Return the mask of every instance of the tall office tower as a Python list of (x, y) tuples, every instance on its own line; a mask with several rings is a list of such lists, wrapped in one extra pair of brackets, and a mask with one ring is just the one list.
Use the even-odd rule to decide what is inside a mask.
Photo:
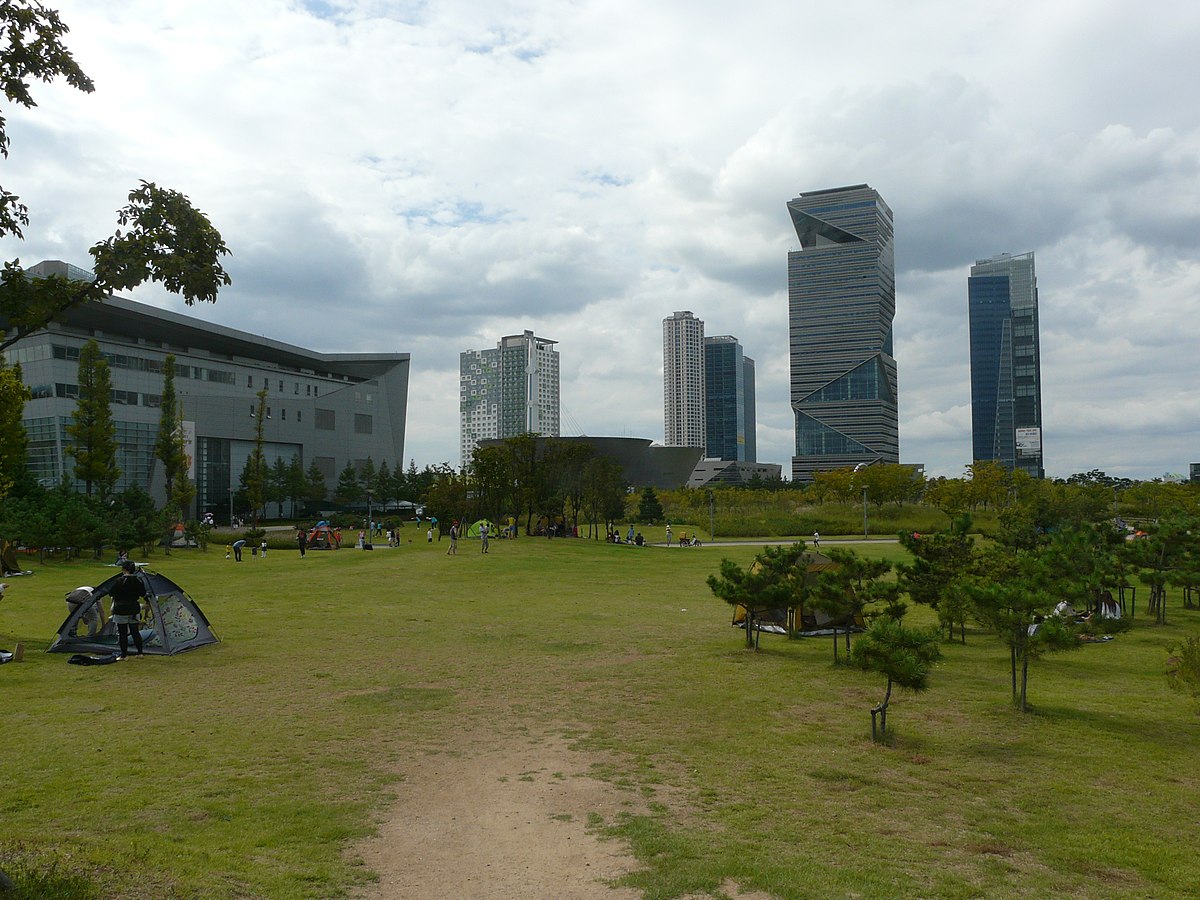
[(978, 261), (971, 267), (968, 288), (971, 376), (973, 460), (996, 460), (1010, 470), (1019, 469), (1037, 478), (1044, 477), (1042, 434), (1038, 296), (1033, 252), (1015, 256), (1005, 254)]
[(706, 435), (705, 458), (734, 461), (755, 462), (754, 361), (744, 355), (742, 347), (736, 338), (728, 335), (704, 337), (705, 400)]
[(705, 447), (704, 323), (688, 311), (677, 311), (663, 321), (665, 446)]
[(795, 417), (795, 454), (792, 460), (792, 479), (798, 482), (810, 481), (814, 472), (855, 465), (899, 462), (897, 387), (897, 369), (893, 354), (892, 328), (895, 309), (895, 289), (892, 212), (876, 191), (864, 184), (805, 193), (786, 203), (802, 248), (788, 253), (791, 402)]
[(556, 342), (534, 336), (533, 332), (526, 330), (520, 335), (505, 336), (493, 349), (461, 352), (460, 357), (460, 460), (465, 467), (469, 463), (480, 440), (512, 437), (528, 432), (549, 436), (560, 436), (559, 352), (554, 349)]

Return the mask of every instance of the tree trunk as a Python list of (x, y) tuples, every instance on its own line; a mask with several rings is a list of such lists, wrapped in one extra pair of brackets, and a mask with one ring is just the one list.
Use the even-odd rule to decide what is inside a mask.
[(1027, 688), (1028, 662), (1028, 657), (1026, 654), (1022, 659), (1021, 687), (1020, 694), (1020, 708), (1023, 713), (1027, 712)]

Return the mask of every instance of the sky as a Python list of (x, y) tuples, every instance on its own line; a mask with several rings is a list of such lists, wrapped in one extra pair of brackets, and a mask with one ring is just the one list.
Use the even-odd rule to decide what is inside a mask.
[(696, 0), (449, 0), (442, 2), (371, 0), (60, 0), (69, 48), (97, 86), (89, 96), (60, 83), (34, 86), (35, 110), (3, 106), (12, 143), (0, 182), (31, 208), (24, 241), (0, 239), (1, 258), (91, 263), (86, 250), (115, 229), (115, 212), (142, 178), (183, 192), (211, 218), (233, 253), (225, 262), (233, 281), (214, 304), (190, 308), (152, 284), (128, 293), (133, 299), (322, 352), (411, 352), (406, 462), (458, 465), (458, 355), (527, 329), (559, 343), (563, 433), (663, 439), (662, 318), (689, 309), (706, 322), (706, 334), (733, 334), (756, 361), (758, 460), (790, 467), (794, 423), (789, 404), (786, 255), (799, 247), (785, 204), (801, 192), (866, 182), (894, 210), (901, 461), (925, 464), (928, 475), (960, 476), (971, 455), (966, 280), (972, 262), (1001, 253), (1035, 252), (1040, 301), (1045, 467), (1055, 477), (1093, 469), (1136, 479), (1183, 472), (1200, 457), (1200, 125), (1200, 4), (1064, 0), (986, 4), (933, 0), (828, 3)]

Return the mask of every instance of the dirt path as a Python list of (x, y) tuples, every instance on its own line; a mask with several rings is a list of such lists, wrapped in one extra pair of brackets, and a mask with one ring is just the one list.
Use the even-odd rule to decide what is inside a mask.
[(379, 835), (355, 848), (366, 864), (380, 875), (380, 881), (356, 895), (364, 900), (403, 898), (410, 900), (443, 900), (447, 898), (562, 898), (568, 900), (635, 900), (641, 896), (636, 890), (610, 888), (605, 882), (636, 869), (638, 864), (623, 845), (587, 833), (588, 815), (596, 813), (608, 820), (623, 810), (641, 810), (636, 798), (586, 774), (594, 760), (570, 749), (560, 737), (509, 739), (506, 746), (466, 744), (478, 748), (461, 754), (448, 752), (419, 757), (405, 763), (396, 801), (380, 828)]

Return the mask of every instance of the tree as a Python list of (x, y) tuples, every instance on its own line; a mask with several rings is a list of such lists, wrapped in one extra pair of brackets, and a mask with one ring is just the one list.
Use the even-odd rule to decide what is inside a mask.
[[(883, 674), (887, 680), (885, 696), (879, 704), (871, 709), (872, 739), (877, 741), (887, 735), (887, 712), (894, 683), (903, 689), (919, 692), (926, 690), (929, 671), (941, 654), (937, 643), (939, 636), (936, 631), (909, 629), (898, 620), (887, 617), (880, 617), (874, 621), (865, 633), (856, 641), (851, 653), (852, 662), (864, 670)], [(877, 734), (876, 725), (877, 716), (879, 725)]]
[(979, 620), (994, 630), (1010, 649), (1013, 700), (1023, 713), (1028, 710), (1028, 675), (1030, 662), (1048, 651), (1074, 648), (1079, 645), (1072, 626), (1062, 618), (1051, 613), (1056, 602), (1053, 596), (1038, 587), (1036, 576), (1032, 576), (1028, 566), (1021, 566), (1018, 575), (999, 581), (979, 580), (969, 587)]
[(1166, 672), (1168, 683), (1172, 689), (1189, 694), (1194, 699), (1200, 699), (1200, 636), (1189, 636), (1179, 643), (1169, 648), (1169, 656), (1166, 663)]
[(348, 462), (339, 475), (339, 479), (335, 491), (335, 498), (338, 503), (344, 505), (352, 505), (360, 501), (364, 497), (357, 470), (352, 462)]
[[(904, 616), (905, 606), (899, 599), (900, 589), (898, 584), (885, 578), (893, 566), (888, 560), (861, 558), (854, 551), (842, 548), (832, 548), (826, 553), (835, 565), (819, 574), (812, 592), (813, 604), (833, 619), (848, 624), (881, 614), (897, 620)], [(835, 626), (834, 641), (834, 659), (838, 660), (838, 634)], [(848, 626), (844, 633), (848, 650), (850, 630)]]
[(1148, 535), (1123, 544), (1121, 552), (1134, 567), (1144, 570), (1140, 578), (1151, 587), (1148, 611), (1154, 613), (1158, 625), (1166, 625), (1166, 585), (1173, 580), (1179, 581), (1178, 571), (1182, 574), (1184, 583), (1188, 580), (1188, 570), (1195, 565), (1195, 557), (1200, 551), (1200, 519), (1194, 516), (1178, 513), (1165, 516), (1150, 527)]
[(307, 501), (315, 504), (323, 502), (327, 498), (328, 490), (324, 475), (315, 459), (310, 465), (305, 475), (305, 481), (304, 496)]
[(75, 459), (74, 474), (77, 479), (84, 482), (87, 496), (91, 496), (95, 487), (101, 497), (106, 497), (112, 490), (120, 474), (116, 464), (116, 432), (111, 409), (112, 383), (107, 361), (103, 356), (95, 339), (88, 341), (80, 351), (78, 371), (78, 397), (73, 421), (66, 426), (66, 432), (73, 442), (68, 451)]
[(182, 425), (182, 410), (178, 403), (175, 387), (176, 357), (170, 353), (163, 361), (163, 382), (160, 400), (160, 421), (153, 454), (162, 463), (168, 510), (172, 510), (177, 521), (185, 521), (188, 509), (195, 495), (195, 487), (187, 476), (189, 465)]
[(640, 498), (637, 516), (639, 520), (652, 524), (664, 518), (664, 511), (653, 487), (647, 485), (643, 490)]
[(901, 590), (907, 592), (912, 601), (927, 605), (938, 612), (939, 620), (948, 637), (953, 638), (954, 625), (959, 625), (961, 641), (965, 644), (965, 621), (969, 605), (962, 589), (962, 579), (969, 574), (975, 560), (974, 543), (968, 533), (971, 519), (965, 515), (955, 519), (948, 531), (930, 534), (900, 533), (899, 540), (913, 557), (912, 563), (897, 563), (898, 581)]
[[(75, 281), (57, 276), (29, 279), (17, 260), (5, 262), (0, 282), (0, 311), (13, 328), (0, 342), (0, 352), (27, 335), (40, 330), (64, 311), (87, 302), (102, 302), (117, 291), (130, 289), (147, 281), (159, 282), (169, 291), (183, 296), (187, 306), (199, 301), (214, 302), (220, 287), (231, 283), (219, 260), (229, 252), (219, 233), (183, 194), (144, 181), (128, 195), (128, 205), (117, 211), (118, 232), (90, 248), (95, 278), (90, 281)], [(61, 40), (68, 31), (57, 12), (31, 0), (7, 0), (0, 4), (0, 84), (7, 100), (30, 109), (36, 105), (29, 86), (32, 79), (48, 83), (60, 78), (84, 93), (94, 91), (93, 81), (85, 74)], [(22, 228), (29, 225), (29, 211), (17, 196), (0, 187), (0, 236), (23, 237)], [(4, 119), (0, 116), (0, 152), (7, 158), (9, 142)]]
[(276, 458), (269, 471), (268, 479), (267, 500), (277, 504), (277, 517), (283, 519), (283, 503), (288, 497), (289, 468), (281, 456)]
[(259, 402), (256, 413), (254, 446), (243, 470), (241, 483), (246, 493), (247, 502), (251, 511), (252, 529), (257, 529), (259, 514), (266, 502), (267, 474), (264, 451), (264, 437), (267, 391), (264, 387), (257, 394)]
[(305, 499), (307, 488), (307, 483), (304, 470), (302, 466), (298, 455), (294, 454), (287, 468), (286, 495), (291, 502), (293, 515), (297, 514), (298, 504)]
[(20, 478), (27, 477), (26, 459), (27, 455), (27, 436), (22, 420), (25, 402), (29, 399), (29, 392), (22, 380), (19, 366), (7, 367), (0, 357), (0, 499), (4, 498)]
[(756, 556), (754, 562), (747, 570), (727, 559), (723, 559), (719, 568), (719, 576), (709, 575), (706, 581), (712, 592), (735, 609), (740, 606), (745, 610), (745, 647), (757, 650), (758, 620), (769, 610), (794, 607), (797, 582), (797, 568), (804, 554), (803, 542), (787, 547), (771, 547)]

